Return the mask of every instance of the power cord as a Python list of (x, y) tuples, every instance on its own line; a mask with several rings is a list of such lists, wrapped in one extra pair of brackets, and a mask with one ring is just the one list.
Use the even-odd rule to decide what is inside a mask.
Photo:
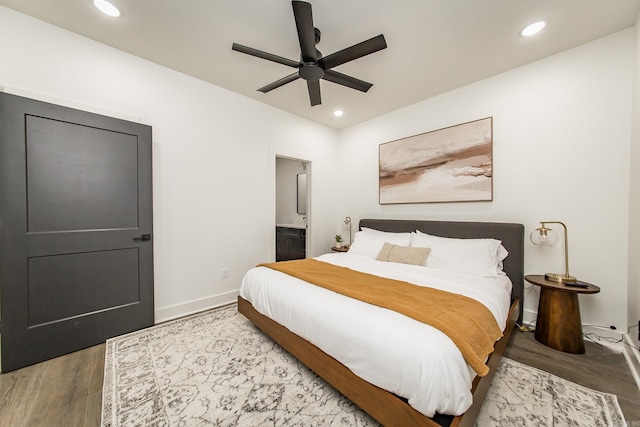
[[(622, 342), (623, 344), (640, 351), (640, 348), (628, 343), (622, 338), (616, 338), (603, 336), (592, 332), (593, 333), (583, 333), (583, 337), (588, 339), (598, 345), (604, 345), (597, 341), (605, 341), (609, 343), (616, 344)], [(534, 332), (536, 327), (531, 324), (522, 324), (516, 323), (516, 325), (521, 332)], [(615, 330), (616, 328), (612, 326), (607, 326), (586, 324), (582, 326), (584, 326)], [(639, 327), (639, 325), (636, 324), (628, 326), (626, 333), (627, 335), (631, 329)]]
[(516, 325), (521, 332), (531, 332), (535, 331), (535, 327), (530, 324), (520, 324), (516, 323)]
[[(602, 346), (603, 344), (597, 341), (605, 341), (613, 344), (622, 343), (640, 352), (640, 348), (628, 343), (624, 339), (624, 334), (621, 334), (621, 338), (605, 337), (592, 332), (593, 333), (583, 333), (584, 338), (586, 338), (595, 343)], [(605, 329), (616, 329), (613, 327), (609, 327), (594, 325), (585, 325), (583, 326), (599, 327)], [(637, 324), (628, 326), (626, 333), (627, 335), (633, 327), (638, 327)]]
[[(583, 337), (586, 338), (595, 343), (602, 346), (603, 344), (597, 341), (606, 341), (610, 343), (616, 344), (621, 342), (626, 345), (640, 352), (640, 348), (626, 342), (623, 338), (624, 334), (629, 334), (632, 328), (640, 328), (640, 322), (637, 324), (633, 324), (627, 327), (626, 333), (620, 335), (623, 337), (619, 339), (611, 337), (607, 337), (599, 335), (595, 333), (583, 333)], [(523, 323), (523, 324), (516, 323), (516, 325), (521, 332), (535, 332), (535, 327), (531, 323), (527, 324)], [(585, 327), (585, 326), (612, 330), (616, 330), (616, 326), (608, 326), (588, 324), (584, 324), (581, 326)], [(534, 289), (533, 285), (529, 290)]]

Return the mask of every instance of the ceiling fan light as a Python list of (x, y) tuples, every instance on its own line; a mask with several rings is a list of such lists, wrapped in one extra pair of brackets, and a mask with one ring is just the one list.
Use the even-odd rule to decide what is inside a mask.
[(320, 40), (320, 31), (313, 24), (312, 8), (310, 3), (305, 1), (293, 0), (292, 4), (300, 49), (300, 58), (298, 62), (266, 52), (236, 43), (232, 43), (232, 50), (295, 68), (296, 72), (258, 89), (261, 93), (265, 93), (301, 78), (306, 81), (311, 107), (321, 104), (320, 80), (328, 81), (346, 87), (363, 92), (367, 92), (373, 84), (333, 70), (333, 68), (387, 48), (386, 40), (382, 34), (325, 56), (315, 46)]
[(538, 21), (528, 26), (521, 31), (521, 35), (525, 37), (528, 37), (536, 34), (542, 30), (546, 25), (546, 22), (542, 21)]
[(103, 13), (109, 16), (114, 17), (120, 17), (121, 13), (118, 8), (107, 0), (93, 0), (94, 6)]

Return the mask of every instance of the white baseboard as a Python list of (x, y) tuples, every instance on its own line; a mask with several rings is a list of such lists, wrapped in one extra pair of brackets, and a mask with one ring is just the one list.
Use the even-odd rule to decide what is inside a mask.
[(524, 309), (523, 312), (523, 324), (526, 325), (535, 325), (537, 317), (537, 312), (535, 311)]
[(625, 345), (622, 341), (624, 339), (623, 334), (616, 330), (613, 330), (609, 328), (599, 326), (587, 325), (583, 325), (582, 328), (585, 335), (585, 341), (590, 341), (608, 348), (617, 353), (623, 353)]
[(155, 308), (155, 324), (161, 323), (166, 321), (171, 320), (188, 315), (236, 302), (239, 294), (239, 290), (216, 295), (171, 306), (159, 308)]

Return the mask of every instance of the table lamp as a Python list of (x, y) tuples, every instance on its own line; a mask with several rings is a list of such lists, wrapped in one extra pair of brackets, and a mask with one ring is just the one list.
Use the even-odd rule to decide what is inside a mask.
[(343, 222), (346, 229), (348, 225), (349, 231), (349, 244), (347, 247), (347, 248), (351, 246), (352, 240), (352, 222), (350, 217), (348, 215)]
[(545, 221), (541, 223), (541, 227), (534, 230), (530, 235), (530, 240), (534, 245), (543, 246), (553, 246), (558, 243), (559, 239), (558, 234), (550, 228), (546, 227), (546, 224), (560, 224), (564, 229), (564, 246), (565, 268), (565, 273), (545, 273), (545, 279), (547, 280), (565, 283), (571, 283), (576, 282), (576, 278), (570, 275), (569, 276), (568, 257), (568, 238), (567, 227), (562, 222), (556, 221)]

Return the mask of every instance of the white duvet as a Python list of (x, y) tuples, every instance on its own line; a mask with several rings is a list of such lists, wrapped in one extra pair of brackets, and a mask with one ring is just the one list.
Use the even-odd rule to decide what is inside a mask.
[[(423, 414), (430, 417), (437, 413), (455, 415), (463, 414), (472, 403), (471, 386), (475, 373), (467, 364), (454, 343), (439, 330), (393, 311), (375, 306), (344, 296), (265, 267), (256, 267), (247, 272), (242, 282), (240, 295), (252, 304), (255, 309), (315, 345), (353, 371), (356, 375), (377, 386), (407, 399), (410, 405)], [(488, 278), (417, 266), (379, 261), (366, 256), (346, 253), (320, 255), (318, 260), (372, 274), (465, 295), (482, 303), (492, 312), (502, 330), (505, 328), (510, 304), (511, 283), (506, 275)]]

